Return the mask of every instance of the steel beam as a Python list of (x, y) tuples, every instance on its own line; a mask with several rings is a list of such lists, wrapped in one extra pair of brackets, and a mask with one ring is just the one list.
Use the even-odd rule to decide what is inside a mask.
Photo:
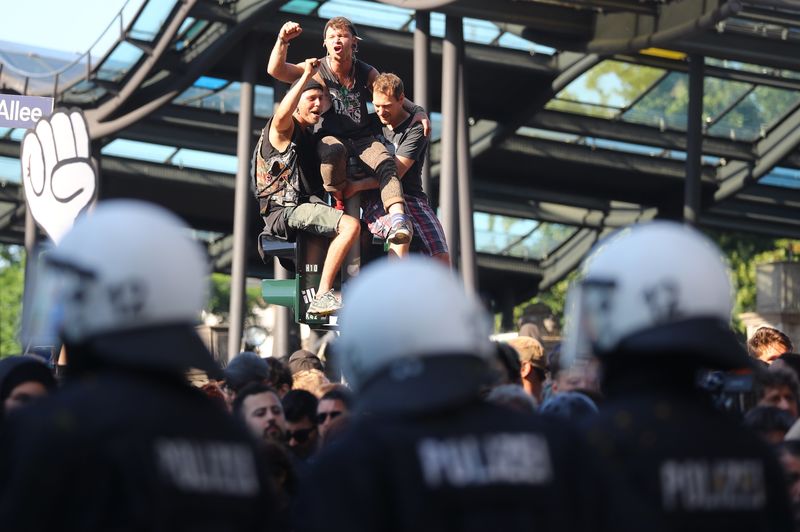
[(232, 359), (240, 351), (244, 321), (246, 270), (246, 249), (248, 238), (248, 206), (253, 203), (250, 193), (250, 165), (252, 153), (252, 124), (254, 104), (254, 84), (259, 63), (255, 43), (252, 38), (246, 47), (247, 52), (242, 65), (242, 81), (240, 90), (239, 115), (239, 134), (237, 140), (237, 157), (238, 161), (236, 178), (235, 193), (233, 235), (233, 255), (231, 279), (231, 290), (229, 312), (228, 351), (228, 360)]
[(756, 144), (753, 151), (757, 159), (751, 163), (739, 161), (734, 161), (719, 169), (718, 175), (721, 184), (714, 198), (718, 202), (735, 194), (749, 184), (753, 183), (762, 177), (800, 146), (800, 107), (796, 107), (794, 111), (776, 127), (763, 139)]
[[(668, 130), (662, 131), (655, 127), (617, 120), (611, 120), (556, 111), (542, 110), (529, 120), (526, 126), (576, 135), (583, 137), (592, 137), (654, 147), (668, 150), (687, 151), (687, 135), (682, 132)], [(703, 154), (734, 160), (751, 161), (755, 159), (750, 143), (705, 136), (703, 140), (702, 150)]]
[(448, 16), (446, 20), (446, 35), (443, 44), (442, 75), (442, 131), (441, 148), (442, 152), (439, 200), (440, 206), (440, 215), (446, 240), (451, 250), (451, 263), (456, 265), (459, 255), (457, 183), (458, 163), (457, 153), (458, 145), (458, 78), (459, 46), (463, 39), (462, 28), (462, 19), (458, 17)]
[[(426, 110), (429, 116), (431, 115), (429, 92), (428, 74), (430, 55), (430, 12), (418, 10), (415, 14), (416, 25), (414, 33), (414, 101)], [(430, 185), (430, 157), (426, 157), (422, 170), (421, 177), (423, 191), (430, 195), (431, 190)]]
[(687, 113), (687, 146), (685, 192), (684, 197), (683, 218), (685, 222), (691, 225), (696, 225), (701, 206), (701, 183), (702, 147), (703, 137), (702, 126), (704, 70), (704, 57), (694, 53), (689, 59), (690, 63), (689, 80), (689, 101)]

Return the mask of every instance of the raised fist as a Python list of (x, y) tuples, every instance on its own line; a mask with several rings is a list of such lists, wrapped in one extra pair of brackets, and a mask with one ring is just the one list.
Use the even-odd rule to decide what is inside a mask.
[(282, 41), (287, 42), (299, 36), (303, 31), (299, 24), (295, 22), (289, 21), (284, 24), (279, 32), (279, 37)]
[(90, 157), (90, 141), (84, 116), (80, 110), (57, 109), (51, 117), (41, 119), (33, 130), (27, 132), (23, 140), (21, 157), (22, 175), (27, 203), (34, 219), (56, 244), (72, 226), (76, 217), (87, 207), (94, 198), (96, 190), (97, 173), (96, 168)]

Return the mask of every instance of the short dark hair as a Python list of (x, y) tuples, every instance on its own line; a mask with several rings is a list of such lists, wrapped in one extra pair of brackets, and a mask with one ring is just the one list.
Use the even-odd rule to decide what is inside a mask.
[(315, 426), (318, 400), (313, 394), (305, 390), (290, 390), (282, 399), (282, 404), (287, 421), (294, 422), (298, 422), (307, 417)]
[(767, 389), (785, 386), (789, 387), (795, 395), (795, 401), (800, 400), (800, 381), (794, 371), (789, 369), (774, 367), (756, 372), (754, 376), (754, 389), (756, 400), (761, 400), (766, 393)]
[(790, 339), (786, 334), (775, 328), (765, 326), (758, 329), (755, 332), (747, 341), (747, 347), (748, 353), (757, 358), (762, 351), (774, 344), (778, 344), (783, 347), (783, 352), (789, 352), (793, 351), (793, 345)]
[(287, 365), (276, 358), (272, 357), (269, 357), (265, 359), (270, 369), (270, 375), (269, 382), (272, 387), (279, 390), (283, 384), (287, 384), (290, 389), (293, 384), (293, 377)]
[(233, 402), (232, 407), (233, 413), (237, 415), (241, 413), (242, 406), (245, 400), (248, 396), (261, 394), (262, 393), (269, 392), (275, 394), (275, 396), (279, 398), (279, 396), (276, 390), (270, 386), (266, 384), (258, 382), (253, 382), (243, 387), (237, 394)]
[(325, 400), (339, 400), (346, 406), (349, 411), (352, 407), (354, 400), (353, 393), (343, 385), (337, 384), (335, 388), (325, 393), (320, 399), (320, 401)]
[(323, 39), (327, 33), (328, 29), (333, 28), (337, 30), (345, 30), (349, 32), (354, 38), (358, 38), (358, 34), (357, 30), (355, 26), (350, 20), (345, 17), (341, 16), (337, 16), (332, 18), (327, 21), (323, 30)]

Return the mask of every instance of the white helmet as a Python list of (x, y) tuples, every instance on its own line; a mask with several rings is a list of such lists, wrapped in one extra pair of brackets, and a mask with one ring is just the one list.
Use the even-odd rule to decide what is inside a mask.
[(717, 367), (742, 367), (750, 362), (729, 326), (733, 302), (733, 293), (729, 271), (719, 249), (706, 237), (690, 227), (672, 222), (658, 221), (625, 228), (598, 243), (582, 266), (581, 277), (570, 289), (567, 300), (563, 355), (568, 363), (576, 358), (594, 355), (602, 358), (610, 354), (657, 355), (692, 355), (697, 362)]
[(51, 342), (57, 337), (70, 347), (71, 362), (85, 354), (119, 364), (157, 369), (180, 370), (193, 367), (216, 373), (220, 370), (193, 329), (208, 295), (208, 268), (204, 253), (198, 244), (191, 240), (186, 226), (174, 215), (158, 206), (133, 200), (113, 200), (100, 203), (94, 211), (80, 218), (55, 248), (45, 254), (37, 278), (30, 325), (27, 329), (31, 340)]
[[(381, 261), (364, 269), (344, 293), (344, 306), (339, 318), (341, 334), (333, 346), (345, 377), (359, 394), (360, 401), (374, 410), (427, 408), (457, 400), (476, 392), (487, 377), (487, 362), (495, 352), (490, 340), (491, 320), (479, 301), (467, 294), (462, 284), (452, 272), (433, 260), (421, 257), (410, 257), (401, 261)], [(402, 387), (400, 394), (395, 385)]]

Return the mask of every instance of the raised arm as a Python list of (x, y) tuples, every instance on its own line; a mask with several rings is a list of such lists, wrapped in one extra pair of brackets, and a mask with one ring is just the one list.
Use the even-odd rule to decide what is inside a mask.
[(292, 64), (287, 62), (286, 58), (290, 41), (300, 35), (303, 31), (298, 23), (289, 21), (285, 23), (279, 32), (277, 39), (270, 55), (267, 70), (269, 75), (280, 81), (290, 83), (299, 78), (303, 73), (303, 64)]
[(317, 69), (319, 64), (319, 60), (315, 58), (311, 58), (302, 63), (303, 67), (299, 82), (294, 85), (286, 94), (278, 106), (272, 120), (268, 134), (270, 142), (278, 151), (283, 151), (289, 144), (294, 131), (295, 126), (292, 116), (299, 102), (306, 84), (313, 76)]

